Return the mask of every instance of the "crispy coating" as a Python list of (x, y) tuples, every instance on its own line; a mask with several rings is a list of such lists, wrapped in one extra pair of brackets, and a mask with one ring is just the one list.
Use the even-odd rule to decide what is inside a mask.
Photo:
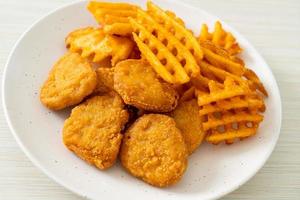
[(79, 54), (75, 53), (66, 53), (63, 57), (59, 59), (50, 72), (48, 78), (43, 85), (40, 92), (40, 99), (43, 104), (49, 108), (55, 110), (59, 110), (69, 106), (74, 105), (79, 103), (87, 96), (92, 93), (97, 83), (96, 74), (89, 63), (85, 59), (81, 58)]
[(121, 131), (128, 119), (128, 114), (124, 107), (122, 99), (116, 93), (111, 93), (104, 95), (91, 98), (73, 109), (70, 117), (65, 121), (63, 131), (63, 140), (65, 145), (78, 156), (89, 163), (101, 169), (106, 169), (110, 167), (114, 164), (118, 154), (122, 138)]
[(128, 59), (117, 64), (115, 68), (114, 75), (114, 87), (116, 91), (120, 94), (126, 104), (132, 105), (139, 108), (147, 111), (160, 112), (168, 112), (174, 109), (177, 105), (178, 95), (174, 88), (168, 83), (164, 82), (159, 79), (154, 71), (145, 60), (140, 60)]
[(154, 186), (163, 187), (171, 185), (179, 181), (187, 168), (187, 149), (180, 131), (176, 126), (175, 122), (171, 117), (160, 114), (147, 114), (139, 118), (126, 132), (123, 141), (120, 155), (122, 164), (131, 174)]
[(191, 99), (193, 100), (186, 101), (179, 103), (179, 104), (175, 110), (170, 113), (170, 116), (173, 117), (176, 123), (176, 126), (180, 129), (188, 149), (189, 154), (192, 154), (202, 142), (204, 138), (205, 134), (202, 127), (202, 118), (199, 114), (199, 110), (196, 99)]
[(105, 93), (109, 92), (113, 90), (114, 82), (113, 77), (114, 72), (114, 68), (101, 68), (103, 67), (96, 69), (97, 79), (97, 84), (96, 88), (94, 92)]

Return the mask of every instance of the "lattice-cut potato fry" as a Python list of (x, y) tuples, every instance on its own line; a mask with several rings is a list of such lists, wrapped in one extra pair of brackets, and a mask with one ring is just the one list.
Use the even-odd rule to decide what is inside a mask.
[(132, 34), (133, 30), (133, 29), (130, 23), (119, 23), (120, 22), (116, 23), (110, 24), (104, 26), (104, 32), (108, 34), (113, 35), (128, 36)]
[(251, 90), (249, 89), (248, 85), (244, 84), (236, 83), (233, 79), (228, 77), (224, 82), (224, 86), (222, 87), (214, 81), (209, 81), (208, 85), (209, 87), (209, 92), (206, 91), (196, 90), (196, 96), (198, 96), (198, 105), (201, 106), (205, 105), (222, 100), (242, 95), (249, 95), (251, 94)]
[(258, 109), (263, 112), (265, 109), (264, 101), (260, 98), (255, 95), (250, 95), (246, 96), (242, 96), (232, 97), (232, 98), (219, 101), (213, 104), (208, 104), (203, 106), (199, 112), (199, 114), (203, 116), (204, 115), (212, 113), (225, 111), (228, 110), (244, 108)]
[(206, 141), (211, 143), (214, 144), (218, 144), (221, 142), (225, 141), (225, 143), (230, 144), (232, 144), (235, 140), (239, 139), (241, 140), (247, 138), (256, 134), (258, 128), (258, 124), (256, 123), (252, 123), (251, 128), (250, 126), (248, 127), (246, 122), (241, 122), (237, 124), (238, 128), (239, 129), (234, 128), (233, 129), (231, 124), (224, 126), (226, 127), (226, 131), (224, 128), (224, 132), (220, 132), (217, 130), (212, 130), (206, 137)]
[(117, 18), (126, 17), (133, 17), (137, 14), (135, 12), (138, 8), (138, 6), (126, 3), (118, 3), (104, 2), (90, 1), (87, 7), (88, 10), (92, 13), (96, 20), (100, 23), (104, 23), (104, 21), (103, 19), (108, 15), (116, 17), (117, 20)]
[[(208, 111), (208, 106), (203, 106), (200, 110), (200, 116), (205, 118), (203, 125), (203, 129), (207, 134), (206, 141), (211, 142), (209, 143), (217, 144), (224, 141), (228, 144), (232, 143), (237, 139), (242, 139), (250, 136), (255, 134), (260, 123), (263, 119), (263, 115), (259, 114), (258, 110), (253, 103), (252, 107), (238, 108), (226, 110), (222, 110), (217, 106), (210, 107), (212, 110)], [(203, 114), (206, 112), (201, 112), (202, 110), (206, 110), (209, 114)], [(234, 101), (229, 104), (233, 105)], [(237, 107), (236, 105), (233, 107)]]
[(267, 97), (269, 95), (261, 82), (255, 72), (250, 69), (245, 67), (244, 73), (240, 76), (233, 73), (229, 72), (224, 69), (215, 66), (211, 64), (206, 61), (202, 61), (199, 66), (200, 66), (202, 75), (212, 80), (214, 80), (223, 83), (223, 81), (227, 78), (225, 77), (230, 77), (234, 79), (236, 81), (241, 82), (248, 83), (249, 86), (253, 91), (258, 90)]
[(218, 144), (224, 141), (228, 144), (232, 144), (236, 139), (243, 139), (256, 134), (259, 124), (263, 120), (263, 116), (258, 113), (256, 109), (239, 109), (237, 110), (220, 112), (216, 114), (217, 113), (212, 113), (207, 115), (207, 121), (203, 124), (203, 128), (207, 130), (206, 142), (207, 141), (213, 144)]
[(177, 17), (175, 13), (171, 11), (167, 10), (166, 9), (165, 13), (174, 19), (180, 24), (183, 26), (185, 26), (185, 24), (183, 20), (181, 18)]
[(131, 4), (125, 3), (119, 3), (101, 2), (91, 1), (88, 5), (87, 7), (99, 24), (101, 24), (104, 28), (104, 32), (108, 34), (115, 35), (117, 35), (128, 36), (132, 34), (132, 29), (129, 20), (130, 17), (135, 18), (136, 16), (136, 11), (137, 11), (139, 7)]
[(244, 66), (245, 65), (244, 61), (240, 58), (234, 55), (231, 55), (228, 51), (208, 40), (207, 40), (205, 41), (204, 41), (200, 43), (202, 48), (204, 48), (208, 49), (216, 54), (229, 59), (234, 62), (239, 63), (239, 64)]
[(93, 12), (100, 8), (104, 8), (114, 10), (114, 9), (119, 10), (134, 10), (138, 8), (138, 6), (132, 4), (126, 3), (118, 3), (108, 2), (94, 1), (90, 1), (88, 5), (88, 9), (92, 12)]
[(202, 60), (203, 56), (203, 52), (197, 40), (191, 31), (190, 31), (183, 26), (182, 22), (177, 22), (179, 21), (175, 19), (174, 20), (175, 16), (171, 14), (171, 15), (167, 13), (150, 1), (148, 1), (147, 4), (148, 13), (159, 23), (167, 30), (173, 34), (185, 47), (189, 49), (189, 50), (194, 56), (199, 63)]
[(125, 37), (121, 37), (110, 35), (106, 35), (102, 29), (96, 29), (91, 27), (87, 27), (89, 28), (79, 29), (74, 31), (69, 34), (66, 39), (66, 44), (70, 51), (80, 53), (82, 57), (87, 58), (91, 58), (93, 62), (100, 62), (108, 57), (111, 57), (111, 62), (113, 66), (118, 62), (122, 60), (127, 59), (131, 53), (134, 46), (133, 41)]
[(261, 92), (266, 96), (268, 96), (267, 90), (265, 88), (262, 83), (259, 79), (258, 77), (253, 70), (247, 68), (244, 74), (244, 75), (253, 86), (253, 87), (257, 89)]
[(209, 27), (205, 24), (202, 25), (200, 36), (198, 38), (200, 42), (201, 43), (205, 41), (211, 41), (216, 45), (223, 48), (231, 55), (235, 55), (241, 52), (242, 50), (238, 43), (237, 43), (235, 38), (230, 32), (226, 32), (223, 28), (221, 23), (218, 20), (215, 24), (214, 31), (211, 33), (209, 33), (208, 28)]
[(246, 69), (244, 66), (237, 62), (233, 61), (229, 58), (219, 55), (216, 53), (215, 53), (209, 49), (205, 48), (202, 48), (204, 53), (204, 58), (210, 62), (208, 63), (210, 63), (215, 66), (223, 69), (233, 74), (238, 76), (242, 76), (245, 73)]
[(149, 15), (145, 12), (141, 10), (138, 10), (137, 21), (142, 25), (154, 36), (165, 45), (168, 49), (177, 59), (185, 70), (188, 75), (191, 76), (195, 76), (199, 74), (200, 70), (198, 64), (197, 66), (197, 62), (189, 50), (183, 45), (181, 43), (173, 34), (169, 32), (162, 26), (158, 23)]
[[(227, 77), (229, 77), (238, 82), (246, 82), (248, 81), (241, 78), (241, 77), (228, 72), (222, 69), (216, 67), (212, 65), (205, 61), (202, 61), (200, 65), (200, 68), (201, 66), (203, 76), (207, 77), (213, 80), (217, 81), (221, 83), (223, 83)], [(213, 78), (210, 78), (211, 77)]]
[(212, 80), (208, 82), (208, 89), (196, 89), (195, 94), (198, 100), (198, 104), (200, 108), (199, 115), (204, 118), (203, 129), (207, 134), (206, 140), (211, 143), (217, 144), (223, 141), (229, 144), (233, 143), (236, 139), (240, 139), (248, 137), (256, 133), (257, 128), (259, 124), (263, 119), (263, 116), (259, 113), (265, 111), (265, 105), (262, 98), (254, 91), (251, 91), (247, 84), (240, 83), (228, 76), (225, 80), (223, 85), (217, 82)]
[(258, 123), (262, 121), (263, 120), (263, 116), (257, 113), (253, 113), (244, 111), (235, 112), (225, 111), (220, 114), (220, 117), (217, 117), (213, 114), (215, 113), (208, 114), (208, 118), (206, 122), (203, 123), (203, 127), (204, 131), (207, 131), (211, 129), (215, 129), (220, 126), (234, 123), (245, 122), (253, 122)]
[(160, 40), (153, 35), (142, 25), (132, 18), (130, 21), (136, 33), (133, 33), (133, 36), (136, 43), (144, 57), (145, 57), (157, 73), (166, 81), (170, 83), (177, 84), (182, 84), (187, 82), (190, 80), (181, 63), (177, 59)]

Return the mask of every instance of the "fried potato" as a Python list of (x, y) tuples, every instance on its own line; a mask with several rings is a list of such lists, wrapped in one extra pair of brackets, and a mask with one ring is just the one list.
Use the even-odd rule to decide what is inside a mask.
[(196, 95), (198, 98), (198, 105), (200, 106), (199, 115), (203, 117), (203, 124), (202, 122), (203, 129), (206, 133), (206, 140), (214, 145), (224, 141), (228, 144), (232, 144), (235, 140), (246, 138), (255, 134), (261, 121), (263, 120), (263, 116), (258, 112), (262, 112), (266, 109), (263, 100), (259, 97), (257, 93), (252, 91), (248, 88), (238, 84), (231, 78), (227, 76), (223, 86), (212, 80), (208, 84), (208, 91), (203, 91), (199, 89), (196, 90)]
[(263, 116), (257, 113), (257, 111), (249, 109), (244, 109), (242, 110), (226, 111), (219, 113), (217, 118), (214, 114), (208, 114), (208, 120), (203, 125), (205, 130), (207, 128), (207, 132), (206, 141), (207, 141), (213, 144), (218, 144), (224, 141), (226, 144), (230, 144), (234, 143), (237, 139), (241, 140), (247, 138), (256, 134), (259, 124), (263, 120)]
[(208, 82), (209, 91), (196, 90), (197, 95), (198, 99), (198, 105), (201, 106), (216, 102), (222, 100), (227, 99), (238, 96), (245, 95), (250, 95), (251, 91), (247, 84), (239, 84), (232, 79), (231, 77), (227, 77), (225, 81), (224, 80), (224, 85), (222, 85), (212, 80)]
[(86, 27), (88, 28), (77, 29), (67, 35), (65, 42), (67, 47), (71, 51), (80, 53), (82, 57), (91, 59), (94, 62), (100, 62), (110, 57), (112, 66), (114, 66), (118, 61), (124, 60), (128, 58), (132, 51), (134, 46), (134, 42), (130, 39), (126, 37), (120, 37), (112, 35), (107, 35), (102, 28), (97, 29), (92, 27)]
[(176, 126), (175, 122), (172, 118), (165, 115), (157, 114), (147, 114), (139, 118), (125, 133), (120, 154), (122, 165), (133, 175), (154, 186), (163, 187), (173, 184), (180, 180), (187, 167), (187, 149), (180, 131)]
[(197, 100), (195, 99), (191, 99), (193, 100), (185, 101), (180, 103), (175, 110), (170, 113), (170, 116), (174, 118), (176, 125), (181, 131), (182, 135), (187, 146), (187, 147), (189, 154), (191, 154), (199, 147), (203, 140), (204, 139), (205, 133), (202, 127), (203, 118), (199, 115), (199, 108), (197, 104)]
[(54, 110), (59, 110), (69, 106), (74, 105), (79, 103), (87, 96), (92, 93), (97, 83), (96, 74), (89, 63), (78, 54), (76, 53), (67, 53), (59, 59), (53, 67), (49, 74), (48, 78), (41, 88), (40, 95), (40, 99), (43, 104), (47, 107)]
[(207, 25), (205, 24), (202, 25), (201, 32), (199, 38), (200, 43), (207, 41), (211, 41), (216, 45), (219, 47), (223, 48), (231, 55), (235, 55), (241, 52), (242, 50), (238, 43), (237, 43), (235, 38), (231, 33), (224, 30), (221, 23), (218, 21), (217, 20), (215, 24), (214, 31), (211, 33), (209, 33)]
[(114, 88), (121, 96), (126, 104), (132, 105), (141, 109), (149, 111), (158, 112), (168, 112), (172, 110), (176, 107), (178, 99), (178, 95), (174, 88), (168, 83), (162, 81), (158, 78), (156, 74), (146, 61), (140, 60), (129, 59), (121, 62), (116, 65), (114, 72)]
[(196, 60), (200, 62), (201, 61), (203, 57), (203, 53), (199, 44), (197, 40), (191, 31), (186, 28), (182, 22), (182, 20), (178, 20), (178, 18), (173, 12), (174, 16), (170, 15), (170, 12), (166, 12), (149, 0), (147, 3), (147, 12), (158, 22), (175, 36), (179, 40), (180, 40), (182, 44), (188, 48), (191, 53), (195, 56)]
[(96, 96), (86, 101), (73, 109), (70, 117), (65, 121), (63, 131), (63, 141), (67, 148), (73, 152), (82, 159), (102, 170), (110, 167), (114, 164), (118, 154), (122, 138), (122, 134), (120, 133), (123, 127), (128, 120), (128, 113), (124, 108), (123, 100), (115, 93), (111, 93), (101, 96)]
[(133, 31), (133, 29), (130, 23), (112, 23), (114, 24), (105, 25), (104, 30), (105, 33), (107, 34), (114, 35), (127, 36), (131, 36), (131, 35)]
[(100, 25), (101, 24), (104, 28), (104, 32), (108, 34), (115, 35), (127, 36), (131, 36), (133, 30), (129, 22), (129, 18), (135, 18), (136, 16), (136, 12), (139, 8), (139, 7), (131, 4), (125, 3), (100, 2), (94, 1), (90, 1), (87, 7), (88, 9)]
[[(134, 38), (141, 50), (141, 51), (145, 57), (162, 78), (171, 83), (184, 83), (189, 80), (188, 76), (194, 76), (199, 74), (200, 69), (194, 56), (190, 51), (190, 49), (186, 46), (176, 37), (176, 33), (174, 34), (172, 33), (147, 13), (141, 10), (138, 10), (137, 20), (131, 20), (132, 25), (134, 29), (137, 34), (134, 34)], [(165, 72), (168, 74), (162, 73), (162, 68), (166, 68)], [(157, 59), (152, 59), (154, 55)], [(173, 79), (169, 80), (173, 75)]]
[(114, 79), (113, 81), (114, 73), (114, 68), (98, 68), (97, 70), (96, 68), (97, 80), (97, 84), (96, 88), (94, 92), (97, 93), (106, 93), (111, 91), (114, 90)]
[[(244, 66), (244, 63), (242, 60), (236, 57), (226, 55), (226, 51), (225, 50), (215, 49), (219, 47), (217, 47), (213, 44), (207, 41), (203, 43), (202, 42), (204, 51), (206, 51), (206, 47), (208, 47), (207, 51), (211, 51), (212, 55), (216, 56), (217, 55), (222, 57), (226, 60), (231, 62), (228, 69), (220, 68), (216, 60), (213, 59), (207, 62), (208, 61), (202, 61), (200, 65), (201, 69), (201, 72), (203, 76), (208, 78), (211, 80), (217, 81), (221, 83), (223, 83), (226, 78), (226, 77), (230, 77), (239, 82), (243, 82), (248, 84), (250, 88), (254, 91), (259, 90), (263, 95), (268, 96), (268, 94), (262, 83), (254, 71)], [(240, 74), (236, 72), (241, 69), (244, 71)], [(243, 66), (242, 68), (240, 67), (240, 69), (236, 68), (237, 66)], [(236, 63), (235, 65), (236, 67), (233, 67), (232, 63)]]

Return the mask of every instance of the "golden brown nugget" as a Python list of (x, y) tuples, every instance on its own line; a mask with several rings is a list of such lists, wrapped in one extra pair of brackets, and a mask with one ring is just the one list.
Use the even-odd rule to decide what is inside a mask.
[(114, 87), (116, 91), (120, 94), (126, 104), (132, 105), (139, 108), (147, 111), (160, 112), (168, 112), (174, 109), (177, 105), (178, 97), (177, 93), (171, 84), (164, 82), (158, 78), (158, 76), (147, 62), (142, 60), (128, 59), (117, 64), (114, 70)]
[(174, 118), (176, 125), (181, 131), (182, 134), (188, 149), (189, 154), (192, 154), (202, 142), (204, 138), (205, 134), (202, 127), (202, 122), (203, 122), (202, 118), (199, 114), (199, 108), (197, 104), (197, 100), (195, 99), (191, 99), (193, 100), (185, 101), (180, 103), (175, 110), (170, 113), (170, 116)]
[(179, 181), (183, 175), (187, 167), (187, 149), (180, 131), (176, 126), (175, 121), (169, 116), (158, 114), (147, 114), (139, 118), (126, 132), (123, 141), (120, 155), (123, 166), (133, 175), (154, 186), (163, 187), (171, 185)]
[(103, 67), (96, 69), (97, 79), (97, 84), (96, 88), (94, 92), (102, 93), (106, 93), (114, 90), (114, 79), (113, 81), (114, 73), (114, 68), (101, 68)]
[(116, 93), (110, 93), (102, 96), (96, 96), (86, 101), (73, 109), (70, 117), (65, 121), (63, 131), (63, 140), (65, 145), (78, 156), (89, 163), (101, 169), (106, 169), (110, 167), (114, 164), (118, 154), (122, 138), (121, 131), (128, 119), (128, 114), (124, 107), (122, 99)]
[(79, 54), (75, 53), (66, 53), (63, 57), (59, 59), (50, 72), (48, 78), (41, 88), (40, 97), (41, 102), (46, 106), (51, 109), (55, 110), (59, 110), (69, 106), (74, 105), (79, 103), (87, 96), (92, 93), (96, 86), (97, 82), (96, 74), (89, 63), (85, 59), (81, 58)]

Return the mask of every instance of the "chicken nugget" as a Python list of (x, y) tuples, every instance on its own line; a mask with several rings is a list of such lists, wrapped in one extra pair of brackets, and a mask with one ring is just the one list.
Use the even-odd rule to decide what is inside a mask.
[(97, 78), (97, 84), (96, 88), (94, 92), (102, 93), (106, 93), (111, 91), (115, 89), (113, 89), (114, 82), (113, 77), (114, 72), (114, 68), (99, 68), (96, 70)]
[(124, 103), (118, 94), (112, 92), (101, 96), (96, 96), (87, 100), (73, 109), (70, 117), (65, 121), (63, 131), (63, 141), (65, 145), (79, 157), (102, 170), (110, 167), (114, 164), (118, 154), (122, 138), (121, 131), (128, 119), (128, 113), (124, 107)]
[(40, 99), (43, 104), (47, 107), (54, 110), (59, 110), (69, 106), (74, 105), (79, 103), (87, 96), (92, 93), (96, 86), (97, 82), (96, 74), (89, 63), (89, 62), (82, 58), (79, 54), (75, 53), (66, 53), (63, 57), (59, 59), (50, 72), (48, 78), (43, 85), (40, 92)]
[(159, 79), (157, 75), (152, 68), (146, 61), (142, 60), (128, 59), (117, 64), (114, 71), (114, 88), (120, 95), (123, 99), (125, 103), (147, 111), (160, 112), (168, 112), (174, 109), (177, 105), (178, 99), (178, 95), (172, 85), (163, 81)]
[(177, 106), (175, 110), (170, 113), (170, 116), (174, 118), (177, 127), (178, 127), (182, 134), (188, 149), (189, 154), (192, 154), (202, 142), (204, 138), (205, 134), (205, 133), (202, 128), (202, 118), (199, 114), (199, 109), (196, 98), (191, 100), (182, 102)]
[(131, 174), (154, 186), (163, 187), (171, 185), (179, 181), (183, 175), (187, 167), (187, 149), (180, 131), (176, 126), (175, 122), (171, 117), (160, 114), (146, 114), (139, 118), (126, 132), (124, 136), (120, 155), (122, 164)]

